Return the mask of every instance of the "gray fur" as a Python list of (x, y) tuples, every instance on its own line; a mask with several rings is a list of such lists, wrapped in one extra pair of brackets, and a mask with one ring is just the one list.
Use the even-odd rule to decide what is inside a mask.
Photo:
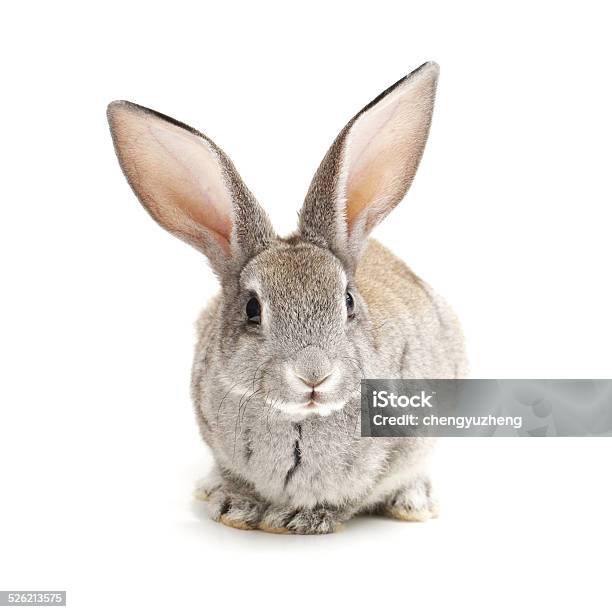
[[(407, 266), (376, 241), (364, 241), (357, 252), (347, 247), (347, 232), (337, 191), (343, 143), (354, 118), (336, 140), (314, 179), (300, 217), (300, 233), (284, 240), (271, 234), (269, 223), (223, 153), (219, 156), (232, 190), (234, 205), (234, 241), (242, 245), (229, 264), (221, 268), (221, 292), (200, 316), (192, 379), (192, 395), (201, 435), (214, 454), (216, 466), (197, 493), (206, 503), (210, 517), (233, 527), (295, 533), (330, 533), (357, 513), (376, 512), (406, 520), (422, 520), (437, 515), (426, 465), (433, 440), (421, 438), (361, 438), (360, 433), (360, 379), (365, 378), (449, 378), (467, 373), (461, 330), (451, 310)], [(322, 394), (333, 410), (307, 411), (292, 410), (294, 403), (307, 401), (287, 381), (288, 371), (307, 380), (318, 380), (333, 369), (333, 385)], [(262, 325), (248, 325), (244, 312), (246, 301), (256, 294), (262, 306)], [(347, 286), (355, 300), (355, 316), (348, 319), (344, 298)]]

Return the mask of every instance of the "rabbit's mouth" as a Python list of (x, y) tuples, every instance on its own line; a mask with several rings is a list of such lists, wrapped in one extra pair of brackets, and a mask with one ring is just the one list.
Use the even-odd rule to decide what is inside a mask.
[(346, 402), (334, 401), (318, 401), (310, 399), (308, 401), (300, 403), (296, 402), (287, 402), (278, 405), (279, 410), (293, 417), (305, 417), (314, 415), (327, 416), (334, 412), (343, 408), (345, 403)]
[(346, 403), (346, 399), (339, 389), (333, 389), (322, 391), (316, 389), (312, 389), (308, 392), (295, 394), (293, 398), (287, 398), (283, 401), (276, 403), (276, 407), (282, 412), (291, 416), (305, 417), (314, 415), (325, 416), (329, 415), (333, 412), (343, 409)]
[(327, 416), (346, 407), (348, 401), (352, 399), (353, 389), (360, 390), (359, 379), (359, 372), (348, 369), (341, 360), (331, 357), (318, 347), (310, 346), (301, 350), (290, 360), (283, 360), (266, 368), (262, 380), (263, 387), (267, 390), (272, 390), (264, 396), (268, 405), (292, 420), (301, 419), (316, 416)]
[(309, 396), (306, 407), (313, 408), (324, 404), (323, 398), (323, 394), (313, 389)]
[(315, 414), (326, 415), (336, 410), (341, 409), (344, 405), (339, 389), (342, 376), (338, 368), (332, 368), (323, 375), (306, 378), (302, 375), (297, 373), (291, 368), (287, 368), (285, 372), (289, 395), (285, 401), (278, 406), (282, 411), (293, 415), (298, 414), (310, 415)]
[(320, 396), (313, 392), (310, 398), (304, 406), (309, 409), (324, 408), (326, 404), (322, 402)]

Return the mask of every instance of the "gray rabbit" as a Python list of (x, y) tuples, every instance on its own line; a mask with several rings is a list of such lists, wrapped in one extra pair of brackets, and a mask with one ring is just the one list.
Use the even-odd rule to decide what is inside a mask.
[(108, 116), (117, 156), (132, 189), (151, 216), (163, 227), (204, 253), (221, 282), (221, 292), (200, 316), (192, 380), (192, 394), (201, 434), (214, 453), (216, 466), (197, 492), (212, 518), (231, 527), (281, 533), (319, 534), (333, 532), (355, 514), (378, 513), (404, 520), (425, 520), (438, 514), (426, 466), (433, 440), (426, 438), (362, 438), (359, 433), (361, 378), (463, 378), (467, 367), (461, 331), (456, 318), (442, 300), (399, 259), (367, 235), (402, 200), (417, 170), (429, 131), (439, 69), (435, 63), (426, 63), (377, 97), (344, 126), (317, 170), (300, 212), (298, 232), (287, 238), (278, 238), (265, 214), (225, 153), (203, 134), (166, 116), (123, 100), (109, 105)]

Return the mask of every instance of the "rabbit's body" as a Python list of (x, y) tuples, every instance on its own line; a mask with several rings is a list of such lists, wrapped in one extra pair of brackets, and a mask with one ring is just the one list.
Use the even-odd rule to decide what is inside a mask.
[[(292, 517), (294, 529), (326, 531), (355, 514), (366, 511), (394, 511), (391, 501), (401, 492), (410, 498), (410, 518), (423, 519), (436, 512), (427, 475), (427, 459), (433, 442), (431, 438), (365, 438), (360, 436), (360, 396), (357, 392), (341, 411), (325, 417), (312, 417), (296, 423), (281, 417), (260, 390), (256, 368), (248, 370), (246, 387), (238, 384), (240, 373), (229, 377), (225, 363), (214, 358), (222, 353), (223, 338), (220, 311), (221, 300), (217, 297), (202, 314), (198, 324), (198, 340), (193, 369), (192, 394), (202, 435), (213, 451), (218, 466), (198, 492), (209, 501), (209, 508), (215, 518), (220, 518), (226, 504), (225, 522), (244, 527), (257, 525), (274, 530), (286, 529), (286, 518)], [(371, 345), (354, 347), (354, 353), (346, 358), (358, 359), (364, 378), (451, 378), (464, 375), (466, 367), (462, 334), (455, 316), (443, 301), (399, 259), (377, 241), (369, 240), (356, 273), (357, 288), (367, 305), (371, 327)], [(306, 509), (307, 521), (301, 526), (297, 509)], [(312, 509), (319, 509), (321, 513), (319, 524), (312, 516)]]
[(360, 380), (366, 378), (452, 378), (466, 373), (460, 326), (445, 304), (400, 260), (375, 241), (368, 241), (368, 233), (402, 200), (416, 172), (428, 134), (438, 74), (437, 65), (428, 62), (396, 84), (359, 112), (339, 134), (315, 174), (300, 214), (298, 231), (291, 238), (278, 238), (267, 217), (224, 152), (202, 134), (166, 116), (126, 102), (111, 103), (108, 113), (117, 154), (130, 184), (149, 213), (168, 230), (204, 253), (221, 281), (221, 293), (201, 316), (191, 390), (202, 435), (212, 450), (217, 465), (199, 491), (213, 518), (230, 526), (297, 533), (328, 533), (359, 511), (379, 512), (406, 520), (423, 520), (437, 514), (426, 469), (431, 440), (426, 438), (369, 438), (360, 436)]

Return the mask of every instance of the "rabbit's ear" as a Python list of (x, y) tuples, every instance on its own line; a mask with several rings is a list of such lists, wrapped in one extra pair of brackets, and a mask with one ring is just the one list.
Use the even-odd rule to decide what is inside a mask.
[(108, 110), (108, 118), (118, 159), (130, 185), (140, 201), (155, 220), (167, 230), (206, 254), (216, 272), (222, 274), (231, 270), (274, 240), (275, 235), (268, 218), (244, 184), (230, 160), (211, 140), (188, 126), (156, 112), (125, 101), (110, 103)]
[(368, 234), (401, 200), (412, 182), (421, 158), (429, 131), (439, 70), (437, 64), (428, 62), (395, 84), (370, 103), (351, 120), (338, 136), (322, 162), (312, 182), (300, 215), (300, 233), (306, 239), (330, 248), (351, 267), (355, 265)]

